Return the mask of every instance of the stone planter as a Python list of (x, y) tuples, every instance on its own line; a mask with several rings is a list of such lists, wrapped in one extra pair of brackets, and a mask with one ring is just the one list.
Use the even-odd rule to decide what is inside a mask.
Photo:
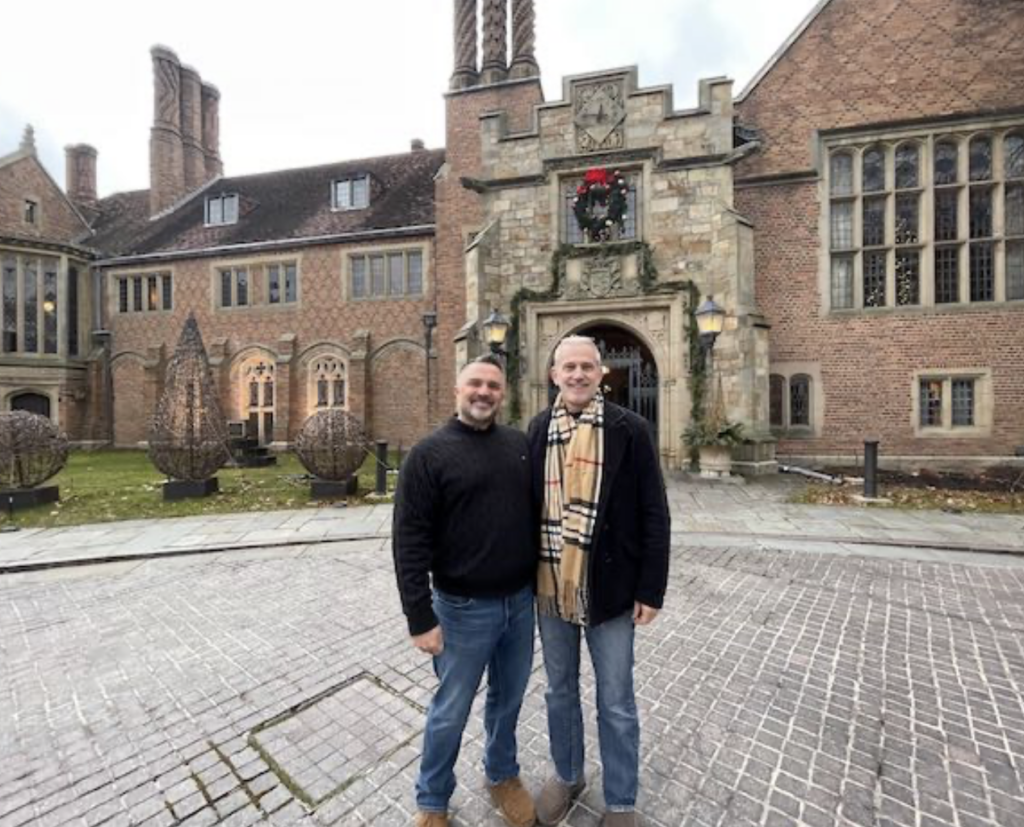
[(717, 479), (730, 476), (732, 462), (730, 446), (710, 445), (699, 447), (699, 464), (701, 477)]

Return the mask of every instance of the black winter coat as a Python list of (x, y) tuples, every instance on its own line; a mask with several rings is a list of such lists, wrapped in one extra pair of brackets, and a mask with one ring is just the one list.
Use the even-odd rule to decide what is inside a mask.
[[(632, 610), (635, 601), (661, 609), (667, 584), (670, 540), (670, 518), (664, 482), (648, 422), (628, 410), (606, 401), (604, 405), (605, 421), (604, 469), (595, 527), (594, 545), (590, 556), (588, 573), (590, 614), (589, 625), (594, 626)], [(552, 413), (550, 408), (535, 416), (528, 429), (535, 496), (542, 502), (544, 494), (544, 475), (548, 427)]]

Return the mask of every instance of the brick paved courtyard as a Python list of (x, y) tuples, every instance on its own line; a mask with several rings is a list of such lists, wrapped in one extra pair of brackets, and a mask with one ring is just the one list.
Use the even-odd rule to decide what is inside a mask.
[[(408, 825), (423, 715), (434, 682), (427, 660), (408, 645), (393, 583), (387, 541), (377, 540), (96, 566), (0, 576), (0, 825), (298, 824)], [(677, 548), (666, 612), (638, 637), (638, 692), (644, 724), (641, 808), (649, 825), (912, 825), (922, 827), (1024, 824), (1024, 567), (911, 562), (783, 551)], [(481, 727), (475, 714), (460, 763), (455, 809), (459, 825), (497, 825), (480, 785)], [(547, 769), (542, 673), (530, 685), (520, 731), (524, 776), (535, 791)], [(596, 826), (601, 806), (599, 775), (590, 763), (591, 786), (567, 821), (574, 827)], [(587, 674), (588, 735), (594, 736), (592, 690)]]

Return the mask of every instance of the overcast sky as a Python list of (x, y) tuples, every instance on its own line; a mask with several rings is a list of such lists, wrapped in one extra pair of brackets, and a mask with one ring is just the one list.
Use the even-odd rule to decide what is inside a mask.
[[(235, 175), (406, 151), (415, 136), (435, 148), (444, 145), (443, 98), (452, 66), (452, 0), (337, 0), (333, 2), (251, 0), (247, 3), (188, 0), (132, 0), (51, 0), (6, 4), (4, 16), (3, 60), (0, 82), (0, 156), (17, 149), (25, 123), (34, 125), (38, 152), (51, 174), (64, 185), (64, 145), (85, 142), (97, 147), (99, 194), (148, 187), (148, 143), (153, 114), (152, 44), (164, 43), (221, 90), (221, 151), (226, 174)], [(536, 0), (536, 47), (547, 101), (561, 99), (561, 76), (637, 64), (641, 86), (673, 84), (677, 109), (695, 105), (698, 78), (725, 75), (734, 79), (737, 95), (816, 4), (816, 0)]]

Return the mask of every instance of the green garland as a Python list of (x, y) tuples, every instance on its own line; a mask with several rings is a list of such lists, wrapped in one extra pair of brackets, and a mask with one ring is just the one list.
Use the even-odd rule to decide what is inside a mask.
[[(700, 341), (695, 312), (699, 302), (700, 292), (694, 283), (689, 281), (688, 326), (689, 364), (689, 385), (691, 400), (691, 429), (699, 429), (704, 419), (704, 403), (707, 386), (706, 363)], [(696, 463), (699, 450), (695, 447), (690, 447), (690, 463)]]

